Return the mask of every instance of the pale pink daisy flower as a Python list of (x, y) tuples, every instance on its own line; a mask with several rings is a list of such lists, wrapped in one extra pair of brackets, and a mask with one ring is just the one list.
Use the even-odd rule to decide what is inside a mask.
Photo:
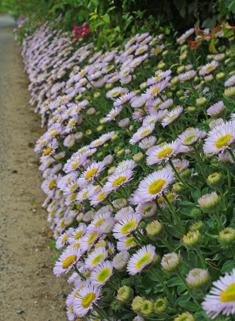
[(118, 125), (120, 126), (118, 127), (124, 128), (128, 126), (129, 126), (130, 122), (130, 119), (128, 118), (124, 118), (126, 119), (121, 119), (123, 120), (119, 121)]
[(75, 247), (69, 246), (60, 256), (58, 261), (56, 261), (53, 271), (54, 273), (57, 277), (61, 275), (63, 273), (68, 273), (73, 267), (77, 262), (81, 256), (82, 252), (78, 249), (73, 248)]
[(130, 92), (128, 93), (127, 93), (123, 95), (119, 98), (115, 100), (114, 105), (115, 107), (125, 104), (127, 102), (137, 94), (134, 92)]
[(221, 113), (226, 107), (223, 102), (224, 101), (220, 101), (216, 103), (211, 106), (207, 109), (207, 114), (211, 116), (212, 117), (214, 117)]
[(190, 271), (187, 275), (186, 280), (187, 283), (190, 287), (195, 288), (205, 285), (209, 281), (210, 277), (208, 270), (199, 268), (195, 268), (191, 270)]
[(190, 35), (194, 33), (194, 28), (192, 28), (188, 30), (183, 34), (175, 41), (180, 42), (184, 40), (190, 36)]
[(227, 149), (231, 147), (228, 147), (234, 142), (235, 138), (235, 122), (231, 121), (229, 121), (225, 123), (212, 129), (208, 134), (208, 136), (205, 140), (204, 146), (203, 147), (204, 153), (215, 154), (219, 154), (217, 153), (223, 152)]
[(103, 118), (104, 122), (109, 122), (114, 119), (119, 115), (123, 108), (121, 105), (120, 107), (116, 107), (111, 110), (107, 115), (107, 116)]
[(155, 56), (159, 54), (165, 47), (166, 46), (162, 45), (155, 48), (152, 48), (150, 52), (150, 56)]
[(108, 261), (105, 261), (101, 264), (96, 267), (95, 268), (91, 273), (90, 280), (93, 285), (97, 286), (101, 286), (105, 284), (113, 274), (113, 266), (112, 262), (107, 260)]
[(163, 110), (166, 109), (168, 109), (170, 106), (171, 108), (174, 103), (172, 99), (167, 99), (167, 100), (160, 104), (159, 108)]
[(112, 202), (112, 203), (114, 207), (114, 208), (119, 209), (120, 209), (126, 206), (127, 204), (127, 200), (124, 198), (120, 198), (122, 199), (118, 199)]
[(180, 153), (185, 152), (186, 152), (187, 149), (179, 144), (179, 143), (177, 140), (170, 143), (166, 144), (165, 144), (162, 146), (159, 145), (155, 147), (154, 151), (147, 157), (147, 164), (150, 165), (156, 164), (156, 163), (160, 164), (162, 161), (167, 162), (169, 161), (169, 159)]
[(140, 249), (134, 254), (132, 256), (129, 261), (127, 265), (127, 271), (128, 271), (130, 275), (134, 275), (140, 272), (148, 265), (153, 262), (154, 259), (156, 255), (155, 251), (155, 247), (152, 245), (146, 245), (148, 246), (144, 246)]
[(202, 306), (206, 313), (210, 318), (214, 319), (221, 313), (224, 315), (228, 316), (235, 313), (235, 268), (229, 273), (231, 274), (225, 273), (225, 276), (221, 276), (219, 280), (213, 282), (213, 286), (211, 290), (211, 294), (207, 294), (203, 302), (202, 301)]
[(139, 147), (144, 150), (151, 148), (156, 142), (157, 138), (154, 136), (150, 136), (148, 137), (147, 137), (141, 140), (140, 144), (139, 142)]
[(171, 110), (173, 111), (168, 112), (166, 117), (163, 119), (161, 123), (163, 127), (165, 127), (171, 123), (176, 119), (179, 117), (183, 110), (183, 108), (179, 106), (178, 106), (176, 107), (175, 108)]
[(77, 169), (85, 162), (86, 158), (86, 153), (82, 153), (84, 154), (73, 154), (69, 160), (65, 164), (63, 169), (65, 173), (69, 173), (76, 170)]
[(135, 55), (139, 55), (146, 51), (148, 49), (148, 45), (142, 45), (141, 47), (140, 45), (138, 49), (136, 49), (135, 54)]
[(69, 235), (67, 240), (70, 245), (77, 241), (85, 234), (86, 230), (86, 225), (84, 223), (80, 223), (78, 227)]
[(148, 89), (146, 91), (144, 94), (142, 94), (145, 99), (146, 97), (146, 100), (150, 99), (156, 96), (161, 92), (164, 90), (167, 85), (167, 81), (166, 83), (163, 79), (163, 81), (159, 82), (156, 84), (152, 86)]
[(155, 128), (155, 124), (148, 124), (150, 125), (140, 127), (137, 131), (132, 137), (129, 142), (133, 145), (140, 140), (145, 137), (151, 134)]
[(190, 71), (186, 71), (185, 73), (182, 73), (178, 75), (178, 79), (182, 82), (192, 80), (195, 76), (197, 72), (193, 70), (188, 70)]
[(185, 146), (189, 146), (195, 144), (196, 142), (200, 142), (202, 138), (205, 138), (207, 134), (205, 131), (202, 131), (197, 128), (187, 128), (183, 133), (179, 135), (177, 141), (181, 144)]
[(100, 297), (101, 295), (101, 288), (96, 286), (91, 285), (87, 285), (81, 289), (76, 297), (75, 297), (73, 306), (74, 308), (74, 312), (75, 312), (77, 316), (81, 317), (85, 315), (90, 311), (88, 310), (93, 310), (93, 304), (95, 304)]
[(129, 250), (129, 249), (137, 246), (137, 245), (133, 237), (134, 236), (127, 236), (129, 237), (124, 237), (119, 239), (117, 243), (117, 250), (120, 251), (125, 251)]
[(146, 202), (138, 205), (136, 209), (136, 213), (140, 214), (143, 217), (141, 218), (145, 218), (152, 217), (157, 211), (157, 206), (155, 201), (151, 201), (153, 202)]
[(143, 96), (134, 96), (131, 100), (131, 107), (135, 108), (139, 108), (143, 106), (145, 104), (146, 100)]
[(109, 176), (108, 179), (108, 180), (104, 186), (104, 191), (109, 194), (111, 191), (115, 190), (124, 185), (132, 179), (133, 172), (132, 170), (127, 168), (121, 172), (116, 172)]
[(199, 73), (202, 75), (208, 74), (209, 73), (215, 69), (219, 66), (219, 63), (217, 61), (213, 60), (213, 61), (209, 63), (202, 67)]
[[(209, 124), (209, 126), (211, 130), (217, 126), (224, 124), (224, 119), (222, 118), (217, 118), (219, 119), (212, 120)], [(234, 121), (235, 119), (235, 118), (233, 119), (234, 118), (230, 119)]]
[(85, 265), (88, 269), (92, 270), (99, 265), (103, 263), (103, 262), (108, 256), (108, 251), (104, 248), (106, 247), (98, 247), (98, 248), (93, 250), (88, 256), (85, 261)]
[(116, 168), (114, 172), (115, 173), (121, 173), (125, 171), (127, 169), (131, 170), (135, 168), (137, 165), (134, 160), (125, 160), (121, 162), (120, 162)]
[(162, 258), (161, 265), (164, 271), (171, 271), (173, 270), (179, 265), (181, 258), (179, 254), (172, 252), (174, 253), (165, 254)]
[(119, 222), (120, 221), (123, 219), (125, 219), (128, 215), (133, 214), (134, 214), (134, 211), (132, 207), (130, 206), (126, 206), (128, 207), (124, 207), (116, 213), (114, 217), (115, 221)]
[(68, 240), (69, 236), (73, 233), (74, 229), (73, 228), (69, 228), (67, 231), (59, 236), (56, 242), (56, 248), (59, 249), (63, 248), (65, 245), (69, 243)]
[(229, 79), (225, 81), (224, 85), (226, 86), (224, 87), (230, 87), (234, 85), (235, 83), (235, 75), (232, 75)]
[(116, 87), (112, 89), (107, 92), (106, 95), (107, 98), (115, 99), (118, 95), (123, 95), (127, 93), (128, 91), (128, 89), (126, 88), (120, 87)]
[(101, 188), (100, 190), (99, 188), (99, 192), (92, 196), (90, 203), (90, 204), (95, 206), (104, 200), (108, 195), (110, 193), (105, 190), (103, 189), (105, 188)]
[(147, 116), (143, 119), (142, 126), (146, 126), (151, 124), (155, 124), (158, 120), (158, 113), (154, 112), (156, 113), (153, 113)]
[(165, 169), (161, 170), (159, 170), (150, 174), (142, 180), (139, 184), (138, 188), (132, 195), (130, 199), (130, 203), (133, 204), (138, 204), (146, 202), (151, 201), (157, 197), (163, 196), (162, 195), (162, 193), (167, 191), (168, 186), (172, 183), (174, 182), (175, 178), (174, 173)]
[(142, 219), (140, 215), (136, 214), (131, 214), (127, 215), (121, 220), (117, 223), (115, 225), (113, 229), (113, 235), (115, 239), (119, 239), (130, 234), (131, 232), (135, 231), (138, 227), (138, 225), (141, 220)]
[(132, 60), (129, 65), (134, 68), (141, 64), (143, 60), (142, 56), (138, 57)]
[[(184, 170), (189, 167), (189, 161), (185, 159), (182, 160), (178, 159), (174, 159), (176, 160), (172, 160), (173, 165), (176, 170), (180, 173)], [(168, 164), (165, 168), (168, 170), (173, 170), (171, 166), (169, 165)]]
[(132, 79), (132, 75), (128, 75), (124, 77), (122, 77), (121, 76), (120, 81), (122, 85), (130, 83)]
[(165, 78), (166, 78), (170, 75), (172, 71), (170, 70), (166, 70), (164, 73), (163, 71), (159, 73), (155, 76), (148, 79), (147, 81), (147, 85), (151, 85), (164, 79)]
[(115, 255), (115, 257), (113, 259), (113, 267), (118, 270), (122, 270), (127, 264), (128, 260), (129, 262), (130, 255), (127, 251), (123, 251)]
[(109, 165), (113, 162), (114, 158), (112, 155), (108, 155), (103, 159), (102, 163), (105, 165)]

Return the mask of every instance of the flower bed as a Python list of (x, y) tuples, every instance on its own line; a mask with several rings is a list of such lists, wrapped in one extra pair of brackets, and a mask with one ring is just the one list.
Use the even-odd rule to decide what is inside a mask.
[[(174, 43), (166, 43), (161, 35), (138, 34), (125, 43), (123, 50), (116, 48), (109, 52), (97, 51), (93, 43), (76, 42), (66, 33), (57, 30), (47, 22), (23, 40), (21, 51), (30, 82), (29, 88), (32, 94), (31, 104), (36, 104), (35, 111), (41, 113), (42, 125), (47, 124), (47, 131), (37, 142), (35, 152), (42, 153), (40, 169), (44, 178), (42, 189), (48, 195), (43, 205), (48, 210), (48, 220), (54, 233), (56, 249), (62, 252), (55, 263), (54, 272), (56, 276), (70, 272), (68, 280), (73, 286), (73, 290), (66, 300), (68, 319), (135, 320), (207, 320), (216, 318), (220, 313), (226, 316), (218, 320), (231, 320), (235, 311), (235, 267), (234, 254), (235, 228), (234, 213), (234, 151), (235, 129), (234, 101), (235, 91), (234, 51), (225, 47), (223, 38), (217, 38), (213, 45), (220, 53), (210, 54), (208, 48), (209, 30), (202, 31), (197, 38), (197, 51), (192, 51), (185, 39), (195, 32), (191, 29)], [(233, 41), (232, 34), (228, 43)]]

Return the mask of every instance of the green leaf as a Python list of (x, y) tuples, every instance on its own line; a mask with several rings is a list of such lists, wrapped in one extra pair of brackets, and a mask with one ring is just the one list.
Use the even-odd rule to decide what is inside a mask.
[(110, 23), (110, 15), (109, 17), (108, 13), (107, 13), (102, 17), (104, 21), (108, 24)]
[(195, 202), (199, 201), (198, 200), (201, 196), (201, 190), (197, 188), (195, 188), (191, 193), (192, 197)]
[(187, 201), (181, 201), (180, 204), (183, 205), (191, 206), (191, 207), (195, 206), (195, 204), (191, 202)]
[(171, 278), (167, 283), (167, 286), (170, 287), (178, 285), (181, 285), (182, 284), (182, 280), (181, 282), (180, 278), (176, 277)]
[(221, 270), (222, 273), (229, 272), (231, 272), (232, 269), (235, 268), (235, 261), (230, 260), (226, 262), (225, 262)]
[(196, 312), (198, 310), (198, 306), (195, 303), (191, 302), (184, 300), (186, 301), (180, 301), (179, 304), (180, 306), (188, 311), (192, 312)]
[(55, 256), (57, 257), (54, 257), (50, 260), (53, 261), (57, 261), (58, 260), (60, 256)]

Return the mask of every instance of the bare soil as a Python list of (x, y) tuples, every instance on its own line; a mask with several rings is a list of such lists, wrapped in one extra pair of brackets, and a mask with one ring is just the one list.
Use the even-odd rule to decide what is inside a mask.
[(52, 233), (47, 222), (47, 212), (40, 207), (45, 197), (40, 188), (42, 181), (41, 174), (38, 169), (39, 163), (39, 158), (34, 152), (33, 148), (37, 139), (45, 131), (40, 128), (40, 117), (34, 114), (34, 109), (28, 104), (30, 95), (27, 89), (28, 85), (27, 75), (22, 72), (24, 68), (17, 44), (14, 42), (13, 35), (7, 31), (7, 26), (12, 27), (14, 24), (10, 17), (5, 15), (0, 15), (0, 321), (16, 321), (20, 320), (39, 321), (67, 320), (65, 305), (66, 295), (71, 291), (71, 287), (66, 284), (67, 277), (56, 278), (52, 271), (54, 264), (51, 259), (58, 254), (48, 245), (52, 240)]

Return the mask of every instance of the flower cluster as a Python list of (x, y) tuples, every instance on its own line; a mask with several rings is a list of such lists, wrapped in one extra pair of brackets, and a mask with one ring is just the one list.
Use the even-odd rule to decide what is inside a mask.
[[(68, 320), (84, 318), (88, 320), (204, 320), (222, 313), (228, 316), (235, 313), (234, 271), (222, 277), (220, 272), (230, 272), (234, 266), (234, 188), (235, 134), (234, 99), (235, 95), (233, 61), (234, 52), (218, 44), (222, 56), (209, 54), (205, 60), (203, 55), (196, 59), (185, 39), (193, 35), (193, 28), (177, 39), (177, 44), (167, 43), (162, 35), (153, 36), (148, 33), (138, 34), (124, 42), (123, 48), (113, 48), (110, 52), (97, 51), (94, 42), (89, 42), (80, 46), (69, 39), (69, 34), (60, 30), (55, 32), (55, 25), (46, 22), (33, 33), (25, 38), (21, 46), (21, 52), (30, 81), (31, 103), (47, 127), (45, 132), (36, 143), (35, 152), (40, 154), (40, 168), (43, 178), (42, 188), (47, 196), (44, 203), (55, 239), (55, 247), (62, 252), (55, 264), (54, 272), (57, 277), (64, 273), (70, 273), (67, 281), (73, 285), (73, 291), (66, 299)], [(212, 280), (215, 286), (210, 295), (204, 296)]]

